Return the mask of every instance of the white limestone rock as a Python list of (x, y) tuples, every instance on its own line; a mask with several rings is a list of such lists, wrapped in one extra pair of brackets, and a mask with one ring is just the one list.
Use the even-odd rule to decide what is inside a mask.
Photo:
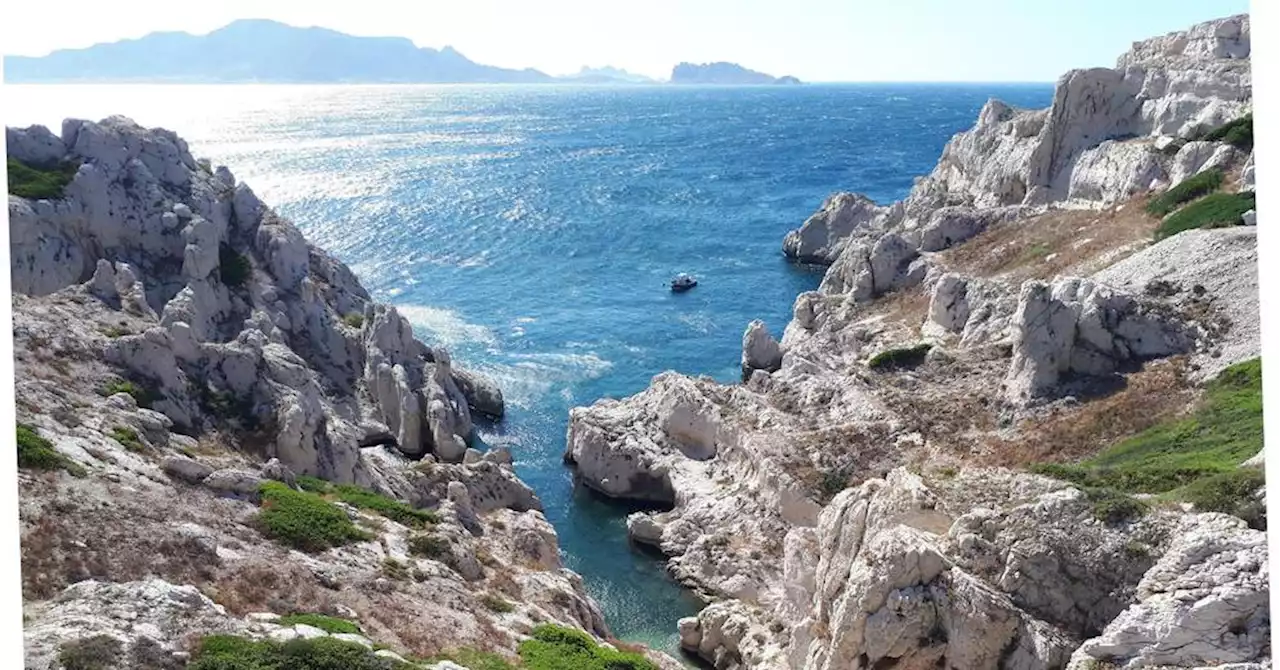
[(1248, 529), (1242, 520), (1218, 514), (1202, 514), (1185, 517), (1172, 545), (1142, 579), (1137, 588), (1137, 601), (1112, 621), (1099, 636), (1086, 641), (1072, 656), (1070, 670), (1083, 670), (1103, 661), (1127, 667), (1217, 667), (1232, 663), (1252, 663), (1270, 656), (1269, 575), (1265, 532)]
[(743, 336), (741, 365), (744, 379), (750, 378), (751, 372), (758, 370), (769, 372), (775, 372), (781, 367), (783, 355), (782, 349), (777, 341), (768, 331), (763, 321), (754, 320), (748, 326)]
[(1007, 400), (1018, 405), (1055, 392), (1060, 376), (1068, 372), (1092, 376), (1103, 376), (1113, 373), (1122, 363), (1142, 361), (1188, 351), (1194, 344), (1193, 336), (1184, 325), (1154, 308), (1104, 285), (1077, 278), (1061, 278), (1051, 285), (1036, 280), (1023, 284), (1014, 320), (1013, 357), (1005, 382)]
[(67, 152), (66, 147), (61, 139), (44, 126), (34, 125), (25, 128), (6, 127), (6, 146), (7, 156), (30, 166), (39, 168), (53, 166), (63, 159)]
[(890, 209), (881, 206), (862, 194), (850, 193), (837, 193), (828, 197), (817, 211), (807, 219), (801, 227), (788, 233), (783, 241), (783, 252), (789, 258), (798, 262), (828, 265), (834, 262), (848, 239), (856, 233), (861, 234), (868, 231), (888, 215)]
[(176, 585), (160, 579), (119, 583), (88, 580), (71, 585), (51, 601), (35, 605), (31, 623), (23, 627), (25, 666), (32, 668), (52, 667), (62, 646), (99, 635), (106, 635), (119, 641), (118, 657), (111, 667), (136, 668), (129, 660), (136, 649), (150, 646), (155, 657), (170, 657), (180, 661), (186, 637), (216, 634), (243, 634), (248, 627), (190, 585)]

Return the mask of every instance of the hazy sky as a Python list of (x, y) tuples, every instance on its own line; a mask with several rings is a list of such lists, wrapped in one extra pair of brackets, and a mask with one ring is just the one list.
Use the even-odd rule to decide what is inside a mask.
[(465, 0), (461, 2), (365, 0), (333, 3), (256, 0), (218, 0), (214, 2), (59, 0), (53, 15), (47, 2), (8, 3), (0, 27), (0, 52), (37, 56), (59, 48), (77, 48), (168, 29), (204, 34), (237, 18), (269, 18), (300, 26), (321, 26), (359, 35), (407, 36), (420, 46), (453, 46), (476, 62), (509, 67), (534, 67), (556, 75), (576, 71), (581, 65), (612, 65), (656, 77), (666, 77), (675, 62), (729, 60), (776, 75), (791, 74), (810, 81), (1050, 81), (1072, 67), (1109, 66), (1132, 41), (1182, 28), (1199, 21), (1248, 11), (1248, 0), (800, 0), (651, 0), (626, 4), (599, 0)]

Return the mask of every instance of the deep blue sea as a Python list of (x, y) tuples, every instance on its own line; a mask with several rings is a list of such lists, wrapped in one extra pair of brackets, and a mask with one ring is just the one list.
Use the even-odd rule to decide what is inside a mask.
[[(1051, 101), (1052, 85), (863, 85), (784, 87), (564, 87), (560, 86), (160, 87), (10, 86), (7, 124), (45, 123), (57, 130), (63, 117), (99, 118), (116, 112), (175, 130), (188, 139), (195, 153), (225, 164), (316, 242), (349, 263), (377, 298), (397, 305), (428, 343), (448, 346), (459, 363), (490, 373), (502, 384), (510, 411), (502, 425), (481, 430), (483, 442), (512, 446), (519, 474), (537, 490), (558, 533), (567, 566), (582, 574), (618, 637), (672, 648), (676, 619), (694, 613), (699, 605), (668, 578), (660, 562), (627, 546), (624, 506), (602, 501), (576, 487), (561, 460), (569, 407), (639, 392), (656, 373), (669, 369), (737, 382), (742, 330), (759, 317), (779, 336), (797, 293), (815, 288), (821, 276), (785, 263), (780, 241), (835, 190), (856, 190), (886, 203), (906, 195), (915, 176), (930, 172), (949, 136), (972, 125), (982, 104), (992, 95), (1018, 106), (1043, 107)], [(678, 271), (695, 274), (701, 284), (688, 294), (672, 295), (666, 284)]]

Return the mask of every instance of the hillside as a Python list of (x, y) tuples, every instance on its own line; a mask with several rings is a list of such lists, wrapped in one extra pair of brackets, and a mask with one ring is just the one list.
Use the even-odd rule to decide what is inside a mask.
[(224, 167), (194, 158), (180, 136), (114, 116), (99, 122), (67, 119), (58, 136), (42, 126), (6, 129), (12, 262), (25, 656), (30, 668), (212, 668), (500, 669), (533, 658), (524, 668), (556, 668), (545, 660), (588, 657), (629, 663), (639, 670), (676, 667), (670, 658), (602, 647), (610, 632), (580, 577), (562, 566), (556, 533), (541, 512), (542, 502), (513, 470), (510, 448), (474, 449), (476, 423), (503, 420), (503, 393), (488, 379), (453, 364), (447, 350), (416, 340), (408, 321), (393, 307), (375, 302), (346, 265), (310, 243)]
[(1138, 43), (1111, 68), (1077, 69), (1060, 77), (1050, 108), (1030, 111), (990, 100), (971, 129), (955, 136), (905, 199), (885, 206), (857, 193), (836, 193), (782, 243), (788, 258), (826, 267), (820, 289), (799, 295), (780, 341), (758, 320), (743, 332), (742, 384), (729, 385), (664, 371), (639, 395), (572, 409), (565, 459), (598, 493), (665, 508), (628, 517), (628, 536), (663, 553), (674, 576), (713, 602), (679, 624), (682, 646), (719, 669), (980, 668), (1267, 668), (1271, 665), (1262, 444), (1257, 240), (1254, 211), (1249, 18), (1237, 15)]

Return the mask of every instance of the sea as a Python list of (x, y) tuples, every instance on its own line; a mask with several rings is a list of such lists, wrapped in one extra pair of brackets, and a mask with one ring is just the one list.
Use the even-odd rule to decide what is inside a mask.
[[(576, 483), (562, 460), (570, 408), (641, 392), (653, 376), (667, 369), (737, 383), (743, 329), (757, 317), (780, 337), (798, 293), (818, 287), (821, 272), (792, 265), (781, 254), (781, 241), (835, 191), (859, 191), (884, 204), (906, 196), (915, 177), (929, 173), (950, 136), (972, 126), (982, 105), (992, 96), (1021, 107), (1045, 107), (1053, 89), (1047, 84), (871, 84), (733, 87), (693, 86), (345, 86), (7, 85), (3, 115), (7, 125), (45, 124), (58, 133), (65, 117), (97, 119), (116, 114), (179, 132), (196, 155), (227, 166), (263, 199), (354, 270), (376, 299), (395, 304), (427, 344), (447, 347), (459, 364), (489, 374), (502, 385), (509, 411), (503, 422), (478, 429), (481, 443), (512, 447), (517, 473), (536, 490), (558, 535), (565, 565), (581, 574), (617, 637), (675, 650), (675, 623), (699, 610), (700, 602), (668, 577), (660, 558), (628, 545), (624, 517), (635, 508), (594, 495)], [(685, 294), (672, 294), (668, 281), (681, 271), (695, 275), (700, 285)]]

